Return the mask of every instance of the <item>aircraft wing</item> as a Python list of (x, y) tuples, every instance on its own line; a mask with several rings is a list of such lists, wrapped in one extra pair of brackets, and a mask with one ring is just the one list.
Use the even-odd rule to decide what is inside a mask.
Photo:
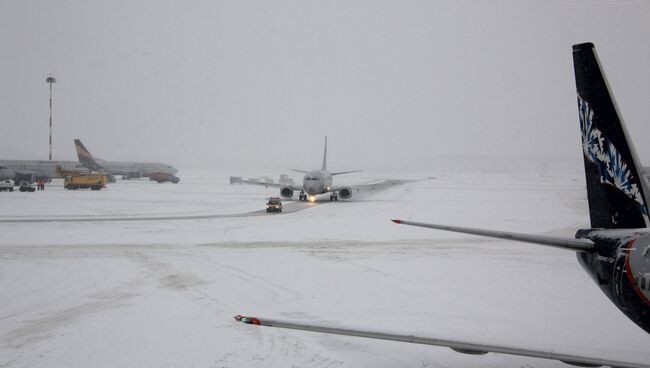
[(342, 189), (346, 189), (353, 190), (357, 188), (353, 186), (333, 186), (331, 187), (330, 187), (328, 192), (340, 192)]
[(583, 239), (565, 238), (561, 237), (531, 234), (526, 234), (498, 231), (464, 227), (442, 225), (436, 224), (400, 220), (394, 219), (394, 223), (414, 226), (423, 227), (475, 235), (525, 242), (561, 248), (576, 251), (593, 251), (595, 248), (593, 242), (587, 239)]
[(398, 334), (375, 331), (335, 327), (311, 324), (303, 324), (285, 321), (238, 315), (234, 318), (239, 322), (247, 324), (289, 329), (368, 338), (437, 346), (448, 347), (460, 353), (479, 355), (485, 354), (489, 352), (554, 360), (558, 360), (571, 365), (588, 366), (605, 366), (625, 368), (650, 368), (648, 364), (618, 361), (604, 358), (590, 357), (563, 353), (552, 350), (531, 349), (512, 346), (496, 345), (450, 339), (439, 337), (423, 337), (405, 334)]
[(269, 183), (251, 180), (241, 179), (239, 179), (232, 183), (241, 183), (245, 184), (262, 186), (276, 188), (290, 188), (295, 191), (299, 191), (303, 190), (303, 188), (299, 186), (293, 185), (284, 185), (277, 183)]

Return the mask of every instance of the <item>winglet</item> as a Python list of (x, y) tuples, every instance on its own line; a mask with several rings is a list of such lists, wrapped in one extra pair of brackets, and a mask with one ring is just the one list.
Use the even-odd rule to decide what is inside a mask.
[(397, 219), (392, 219), (391, 221), (397, 224), (401, 224), (402, 222), (401, 220)]

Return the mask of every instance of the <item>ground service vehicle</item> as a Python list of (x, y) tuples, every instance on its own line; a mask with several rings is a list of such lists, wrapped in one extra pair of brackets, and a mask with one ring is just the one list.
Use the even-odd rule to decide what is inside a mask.
[(19, 191), (22, 192), (34, 192), (36, 189), (33, 185), (27, 182), (22, 182), (21, 184), (20, 182)]
[(154, 173), (150, 174), (149, 179), (151, 181), (155, 181), (159, 183), (170, 182), (174, 183), (175, 184), (179, 182), (180, 181), (179, 177), (169, 173), (159, 172)]
[(89, 188), (93, 190), (99, 190), (105, 188), (107, 181), (107, 177), (105, 174), (95, 173), (90, 174), (70, 175), (65, 177), (64, 184), (64, 189), (74, 190), (82, 188)]
[(0, 191), (13, 191), (14, 189), (14, 185), (8, 180), (4, 182), (0, 182)]
[(278, 197), (270, 197), (266, 205), (267, 209), (266, 208), (267, 213), (270, 212), (277, 212), (281, 213), (282, 211), (282, 202), (280, 198)]

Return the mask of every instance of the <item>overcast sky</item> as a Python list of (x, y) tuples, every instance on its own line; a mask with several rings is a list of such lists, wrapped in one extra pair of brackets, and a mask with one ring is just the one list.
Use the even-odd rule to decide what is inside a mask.
[(79, 137), (93, 154), (105, 159), (166, 161), (180, 168), (209, 168), (235, 171), (310, 169), (320, 165), (324, 135), (329, 135), (329, 169), (336, 170), (360, 169), (369, 170), (428, 169), (457, 158), (469, 161), (481, 156), (502, 170), (510, 157), (529, 159), (534, 166), (543, 161), (581, 163), (571, 44), (594, 41), (641, 159), (650, 164), (650, 73), (650, 1), (169, 1), (4, 1), (0, 2), (0, 154), (5, 158), (48, 158), (48, 73), (54, 73), (54, 159), (77, 159), (72, 140)]

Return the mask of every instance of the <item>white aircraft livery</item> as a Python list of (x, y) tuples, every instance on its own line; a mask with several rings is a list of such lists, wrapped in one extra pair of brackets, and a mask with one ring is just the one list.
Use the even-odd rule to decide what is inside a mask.
[(92, 170), (103, 171), (113, 175), (120, 175), (126, 178), (133, 178), (148, 177), (155, 173), (160, 173), (172, 175), (179, 171), (169, 164), (156, 162), (146, 162), (128, 161), (124, 162), (116, 161), (108, 161), (93, 157), (78, 138), (74, 140), (80, 164)]
[(46, 160), (0, 160), (0, 180), (4, 180), (13, 179), (16, 183), (24, 181), (29, 182), (37, 180), (43, 180), (48, 181), (53, 178), (59, 178), (63, 177), (64, 173), (77, 172), (84, 173), (90, 171), (85, 167), (76, 161)]
[[(573, 238), (517, 233), (399, 220), (392, 220), (396, 223), (551, 246), (575, 252), (580, 264), (617, 308), (644, 331), (650, 333), (650, 224), (647, 205), (648, 183), (641, 174), (641, 168), (634, 149), (618, 112), (592, 43), (573, 45), (573, 55), (579, 117), (582, 136), (582, 142), (591, 228), (578, 230)], [(238, 315), (235, 320), (249, 324), (423, 344), (449, 347), (458, 352), (472, 354), (485, 354), (489, 352), (558, 360), (573, 365), (588, 367), (608, 366), (612, 367), (649, 368), (650, 362), (637, 362), (609, 359), (604, 353), (601, 357), (564, 353), (556, 350), (499, 345), (478, 341), (451, 339), (441, 336), (416, 336), (409, 332), (400, 334), (276, 320)]]

